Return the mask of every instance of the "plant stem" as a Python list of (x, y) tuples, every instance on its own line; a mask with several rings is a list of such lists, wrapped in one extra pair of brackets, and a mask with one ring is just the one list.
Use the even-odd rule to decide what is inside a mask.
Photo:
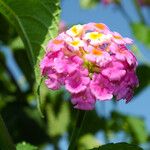
[(3, 150), (15, 150), (15, 147), (12, 141), (7, 129), (1, 116), (0, 114), (0, 149)]
[(143, 24), (146, 24), (146, 22), (141, 10), (141, 8), (137, 0), (134, 0), (134, 4), (137, 12), (139, 16), (140, 20)]
[(122, 5), (123, 4), (118, 4), (118, 6), (117, 4), (118, 8), (120, 11), (122, 15), (130, 25), (132, 23), (132, 19), (131, 18), (126, 11)]
[(76, 146), (77, 140), (78, 137), (82, 128), (86, 113), (86, 111), (78, 110), (77, 118), (75, 126), (72, 133), (70, 144), (68, 150), (74, 150)]

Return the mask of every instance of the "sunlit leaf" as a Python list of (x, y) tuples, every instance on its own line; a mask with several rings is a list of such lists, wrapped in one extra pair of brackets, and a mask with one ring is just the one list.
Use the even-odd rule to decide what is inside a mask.
[(38, 148), (32, 145), (25, 142), (24, 142), (17, 144), (16, 149), (17, 150), (38, 150)]
[(108, 144), (100, 146), (101, 147), (90, 149), (93, 150), (142, 150), (142, 148), (138, 147), (140, 146), (135, 145), (122, 142), (120, 143), (114, 143), (116, 144), (112, 143)]
[(99, 3), (100, 3), (100, 0), (80, 0), (80, 6), (85, 9), (93, 8), (94, 7)]
[(150, 27), (145, 25), (141, 23), (134, 23), (131, 25), (133, 32), (134, 36), (141, 42), (147, 46), (150, 47)]
[(51, 104), (47, 104), (47, 110), (48, 126), (48, 134), (53, 137), (54, 136), (56, 136), (61, 135), (67, 131), (68, 126), (70, 122), (70, 114), (69, 110), (68, 103), (64, 102), (61, 105), (59, 111), (57, 108), (57, 115), (54, 110), (54, 109)]
[(81, 150), (90, 149), (94, 147), (96, 147), (100, 145), (100, 142), (91, 134), (85, 134), (84, 136), (80, 137), (78, 144), (78, 150)]
[(133, 139), (133, 142), (136, 143), (145, 143), (147, 141), (148, 137), (148, 131), (147, 131), (145, 126), (144, 121), (142, 118), (134, 117), (130, 117), (130, 116), (126, 118), (126, 122), (128, 126), (128, 132), (132, 135)]
[(11, 41), (10, 45), (11, 49), (15, 50), (24, 49), (24, 45), (20, 37), (17, 37)]

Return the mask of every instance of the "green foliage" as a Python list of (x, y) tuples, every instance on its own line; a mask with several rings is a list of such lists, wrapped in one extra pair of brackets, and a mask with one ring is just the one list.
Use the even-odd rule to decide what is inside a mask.
[(128, 129), (127, 129), (130, 134), (132, 135), (133, 139), (133, 143), (145, 143), (147, 141), (148, 137), (148, 131), (146, 130), (145, 125), (143, 119), (136, 117), (130, 117), (130, 116), (126, 118), (126, 123), (128, 127)]
[(141, 148), (136, 145), (126, 143), (122, 142), (118, 143), (114, 143), (116, 144), (112, 143), (108, 144), (100, 146), (100, 147), (92, 149), (90, 150), (142, 150), (142, 148)]
[(20, 69), (21, 67), (21, 70), (30, 86), (28, 87), (31, 89), (33, 88), (34, 82), (34, 72), (30, 71), (32, 70), (32, 67), (30, 63), (29, 59), (27, 55), (27, 51), (24, 49), (23, 48), (21, 49), (18, 48), (17, 50), (14, 50), (14, 57), (19, 67)]
[(150, 66), (146, 65), (139, 65), (137, 69), (137, 74), (139, 81), (139, 86), (136, 90), (135, 92), (136, 94), (140, 93), (143, 89), (149, 85), (150, 85)]
[(102, 117), (97, 115), (96, 111), (90, 111), (92, 112), (88, 112), (86, 115), (84, 123), (84, 128), (82, 130), (81, 135), (83, 131), (84, 135), (85, 133), (89, 133), (89, 132), (93, 134), (94, 134), (99, 131), (102, 130), (104, 130), (106, 126), (106, 119)]
[(6, 44), (10, 42), (12, 38), (14, 38), (16, 35), (16, 33), (12, 27), (11, 29), (11, 26), (8, 22), (1, 13), (0, 16), (0, 41), (4, 42)]
[(90, 149), (94, 147), (96, 147), (100, 145), (99, 141), (91, 134), (87, 134), (81, 137), (80, 138), (78, 144), (78, 150), (81, 150)]
[(1, 112), (4, 117), (3, 117), (6, 123), (7, 121), (7, 126), (11, 135), (13, 138), (14, 143), (17, 143), (23, 140), (26, 141), (27, 141), (35, 145), (40, 145), (44, 142), (48, 142), (49, 140), (49, 138), (46, 131), (46, 123), (41, 118), (38, 112), (36, 107), (34, 108), (33, 108), (27, 104), (25, 97), (22, 94), (22, 98), (20, 97), (16, 97), (16, 101), (15, 101), (12, 103), (8, 103), (1, 111)]
[(70, 122), (70, 114), (68, 106), (69, 105), (65, 102), (64, 101), (61, 105), (59, 111), (57, 108), (58, 113), (57, 111), (57, 114), (56, 114), (52, 105), (50, 104), (49, 103), (46, 107), (48, 119), (48, 134), (52, 137), (58, 136), (61, 135), (66, 132)]
[(12, 50), (17, 50), (24, 49), (24, 45), (20, 37), (17, 37), (13, 39), (10, 43), (11, 44), (9, 44)]
[(22, 39), (27, 49), (30, 53), (30, 59), (32, 59), (33, 64), (35, 64), (38, 56), (39, 56), (41, 50), (43, 52), (43, 48), (49, 39), (55, 37), (57, 33), (58, 27), (57, 29), (58, 23), (58, 19), (60, 10), (59, 9), (59, 0), (55, 1), (44, 0), (42, 1), (38, 0), (32, 1), (34, 0), (29, 0), (23, 1), (17, 0), (13, 1), (9, 0), (0, 0), (0, 12), (13, 24), (15, 28), (18, 32)]
[(134, 36), (141, 42), (147, 46), (150, 47), (150, 27), (144, 24), (140, 23), (134, 23), (131, 25), (133, 32)]
[(16, 150), (38, 150), (38, 148), (32, 145), (25, 142), (21, 142), (23, 143), (18, 143), (16, 147)]
[(100, 4), (100, 0), (80, 0), (80, 6), (85, 9), (89, 9), (95, 7), (99, 2)]
[[(55, 149), (57, 149), (59, 139), (64, 133), (68, 133), (69, 137), (70, 138), (75, 122), (76, 111), (70, 103), (70, 101), (64, 101), (65, 98), (63, 90), (57, 91), (52, 91), (47, 89), (42, 82), (39, 70), (39, 62), (44, 53), (44, 50), (48, 40), (55, 37), (57, 34), (59, 17), (60, 13), (59, 0), (28, 0), (24, 1), (20, 0), (0, 0), (0, 41), (10, 46), (13, 50), (13, 55), (18, 65), (29, 84), (29, 89), (26, 91), (21, 91), (7, 65), (5, 56), (1, 53), (0, 54), (0, 110), (7, 125), (9, 131), (15, 144), (21, 141), (27, 141), (39, 147), (43, 147), (45, 144), (50, 143), (54, 145)], [(95, 110), (87, 113), (83, 127), (78, 140), (77, 148), (80, 150), (88, 149), (100, 146), (98, 149), (133, 150), (142, 150), (137, 146), (125, 143), (108, 144), (101, 146), (98, 140), (93, 136), (98, 132), (104, 132), (106, 138), (111, 139), (109, 135), (114, 138), (116, 133), (122, 132), (129, 139), (131, 143), (139, 144), (148, 142), (148, 133), (146, 129), (142, 118), (123, 114), (116, 111), (113, 111), (109, 117), (98, 115)], [(138, 23), (136, 24), (132, 24), (133, 31), (136, 38), (148, 46), (150, 46), (149, 42), (150, 38), (150, 28), (142, 24)], [(140, 85), (136, 92), (139, 93), (150, 83), (150, 67), (147, 65), (140, 65), (137, 70), (137, 73), (140, 81)], [(34, 92), (35, 83), (38, 87), (38, 93), (42, 101), (40, 101), (40, 106), (45, 117), (46, 118), (41, 118), (36, 108), (36, 104)], [(81, 7), (86, 9), (95, 7), (101, 0), (80, 0)], [(38, 148), (27, 143), (24, 142), (17, 144), (17, 150), (35, 150)], [(36, 74), (36, 84), (34, 77), (34, 72)], [(9, 22), (10, 22), (14, 27), (13, 29)], [(115, 3), (120, 1), (116, 0)], [(18, 32), (19, 36), (15, 33)]]
[(137, 144), (143, 143), (147, 142), (148, 138), (148, 132), (145, 126), (143, 118), (127, 115), (125, 115), (115, 111), (114, 110), (111, 114), (111, 118), (113, 119), (109, 120), (109, 131), (111, 128), (112, 132), (115, 132), (124, 131), (124, 133), (128, 136), (130, 136), (131, 140), (132, 143)]
[[(44, 52), (45, 46), (47, 43), (47, 41), (56, 36), (58, 31), (58, 26), (60, 10), (59, 5), (59, 0), (54, 1), (52, 0), (29, 0), (23, 1), (17, 0), (13, 1), (9, 0), (0, 0), (0, 11), (11, 23), (15, 28), (20, 36), (27, 50), (30, 62), (34, 65), (35, 70), (36, 82), (38, 86), (40, 86), (41, 76), (40, 77), (39, 62), (41, 57), (43, 56)], [(38, 94), (40, 98), (40, 93), (38, 93)]]
[(1, 90), (0, 95), (0, 109), (1, 109), (6, 106), (7, 103), (15, 101), (14, 100), (14, 93), (15, 93), (17, 89), (16, 84), (13, 79), (11, 75), (9, 74), (8, 76), (9, 70), (6, 64), (5, 60), (5, 56), (0, 52), (0, 75), (1, 73), (0, 80), (0, 92)]

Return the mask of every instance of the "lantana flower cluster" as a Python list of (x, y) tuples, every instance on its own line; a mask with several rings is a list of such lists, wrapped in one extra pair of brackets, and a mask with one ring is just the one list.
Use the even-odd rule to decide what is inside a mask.
[(150, 6), (150, 0), (138, 0), (139, 5), (142, 6)]
[(66, 21), (61, 20), (63, 21), (60, 21), (59, 26), (59, 33), (61, 33), (67, 30), (67, 26), (65, 22)]
[(127, 44), (132, 44), (132, 40), (128, 38), (123, 38), (120, 34), (116, 32), (112, 32), (105, 24), (99, 23), (90, 23), (83, 25), (76, 25), (64, 32), (60, 34), (54, 39), (50, 40), (48, 44), (46, 49), (46, 53), (44, 57), (41, 61), (40, 66), (42, 75), (46, 77), (45, 82), (48, 88), (53, 90), (57, 90), (64, 86), (71, 95), (71, 101), (75, 108), (83, 110), (93, 110), (96, 101), (101, 101), (110, 100), (114, 97), (117, 101), (123, 99), (128, 103), (131, 99), (133, 95), (133, 89), (138, 86), (138, 80), (135, 72), (137, 65), (137, 61), (135, 57), (131, 51), (127, 48)]
[[(120, 4), (121, 2), (121, 0), (102, 0), (101, 2), (105, 5), (109, 5), (113, 3), (116, 4)], [(139, 0), (136, 2), (138, 2), (140, 6), (150, 6), (150, 0)]]
[(101, 1), (104, 5), (108, 5), (113, 3), (118, 4), (119, 4), (121, 0), (103, 0)]

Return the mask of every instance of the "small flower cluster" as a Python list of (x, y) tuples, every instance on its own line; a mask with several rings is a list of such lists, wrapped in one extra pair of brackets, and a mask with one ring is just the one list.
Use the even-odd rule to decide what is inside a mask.
[[(101, 2), (105, 5), (109, 5), (113, 3), (116, 4), (120, 4), (121, 2), (121, 0), (102, 0)], [(138, 2), (140, 6), (150, 6), (150, 0), (139, 0), (136, 2)]]
[(142, 6), (150, 6), (150, 0), (138, 0), (139, 5)]
[(120, 0), (103, 0), (101, 1), (104, 5), (108, 5), (112, 3), (119, 4), (120, 2)]
[(48, 88), (53, 90), (57, 90), (64, 86), (71, 95), (71, 101), (75, 108), (85, 110), (92, 110), (97, 99), (101, 101), (107, 100), (111, 100), (114, 96), (116, 100), (125, 99), (127, 103), (130, 101), (133, 95), (133, 90), (138, 84), (138, 80), (135, 72), (137, 64), (137, 60), (130, 50), (126, 46), (127, 44), (131, 44), (132, 40), (128, 38), (123, 38), (119, 33), (110, 31), (110, 30), (105, 24), (99, 23), (91, 23), (83, 25), (76, 25), (64, 32), (60, 34), (54, 39), (49, 41), (47, 46), (46, 53), (40, 64), (42, 75), (46, 77), (45, 82)]
[(67, 26), (65, 22), (62, 20), (61, 22), (60, 20), (59, 27), (59, 31), (57, 32), (61, 33), (67, 30)]

